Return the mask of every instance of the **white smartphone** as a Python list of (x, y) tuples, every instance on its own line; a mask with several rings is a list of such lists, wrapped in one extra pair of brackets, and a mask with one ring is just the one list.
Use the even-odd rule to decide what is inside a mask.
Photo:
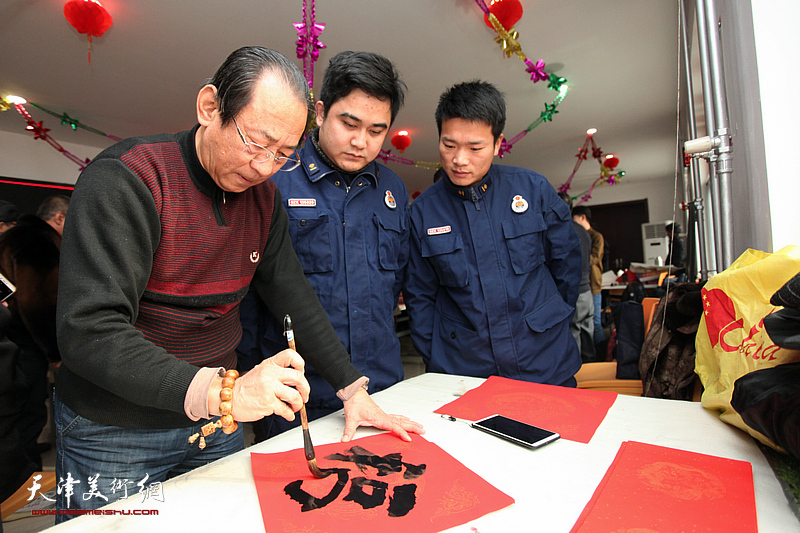
[(0, 302), (3, 302), (15, 292), (15, 286), (4, 276), (0, 273)]
[(508, 440), (517, 444), (531, 448), (538, 448), (556, 440), (560, 438), (560, 434), (500, 415), (494, 415), (472, 423), (471, 426), (494, 435)]

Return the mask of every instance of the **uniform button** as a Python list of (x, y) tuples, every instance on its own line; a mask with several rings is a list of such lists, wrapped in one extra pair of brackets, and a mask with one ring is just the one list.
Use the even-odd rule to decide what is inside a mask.
[(456, 339), (457, 336), (455, 332), (452, 332), (451, 334), (451, 338), (454, 339)]
[(335, 181), (335, 185), (338, 187), (340, 185), (340, 181), (336, 180), (338, 181)]
[(358, 186), (362, 186), (363, 184), (363, 182), (359, 182), (358, 185)]
[(307, 223), (307, 221), (305, 220), (301, 220), (300, 222), (300, 226), (305, 226)]

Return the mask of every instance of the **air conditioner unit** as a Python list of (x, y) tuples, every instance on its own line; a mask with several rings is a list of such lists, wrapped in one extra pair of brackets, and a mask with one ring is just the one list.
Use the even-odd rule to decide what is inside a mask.
[(667, 221), (641, 224), (644, 255), (644, 263), (650, 265), (659, 265), (659, 259), (662, 265), (667, 257), (669, 250), (669, 240), (665, 228), (666, 225), (673, 221), (669, 220)]

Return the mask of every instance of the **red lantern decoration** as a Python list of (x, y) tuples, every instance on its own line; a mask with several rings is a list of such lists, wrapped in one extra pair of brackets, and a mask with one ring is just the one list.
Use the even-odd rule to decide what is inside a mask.
[(100, 37), (110, 28), (113, 23), (113, 18), (103, 6), (96, 0), (68, 0), (64, 6), (64, 15), (67, 20), (80, 34), (87, 34), (89, 50), (88, 54), (90, 64), (91, 56), (91, 47), (92, 37)]
[(612, 170), (619, 164), (619, 160), (618, 158), (613, 156), (608, 156), (603, 163), (604, 166)]
[[(500, 23), (506, 30), (510, 30), (521, 18), (523, 14), (523, 9), (519, 0), (493, 0), (488, 7), (490, 13), (494, 14)], [(488, 15), (484, 14), (484, 22), (491, 28), (493, 28)]]
[(401, 152), (399, 153), (403, 153), (405, 149), (409, 147), (411, 143), (411, 140), (407, 131), (403, 130), (398, 132), (393, 136), (391, 140), (391, 144)]

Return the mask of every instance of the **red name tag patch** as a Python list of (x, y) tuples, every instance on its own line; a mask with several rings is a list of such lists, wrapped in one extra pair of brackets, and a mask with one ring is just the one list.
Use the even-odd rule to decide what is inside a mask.
[(430, 228), (427, 230), (427, 234), (430, 235), (442, 234), (451, 232), (451, 226), (447, 225), (449, 226), (445, 226), (434, 228)]
[(308, 199), (297, 198), (293, 198), (288, 200), (288, 207), (316, 207), (316, 199), (312, 198)]

